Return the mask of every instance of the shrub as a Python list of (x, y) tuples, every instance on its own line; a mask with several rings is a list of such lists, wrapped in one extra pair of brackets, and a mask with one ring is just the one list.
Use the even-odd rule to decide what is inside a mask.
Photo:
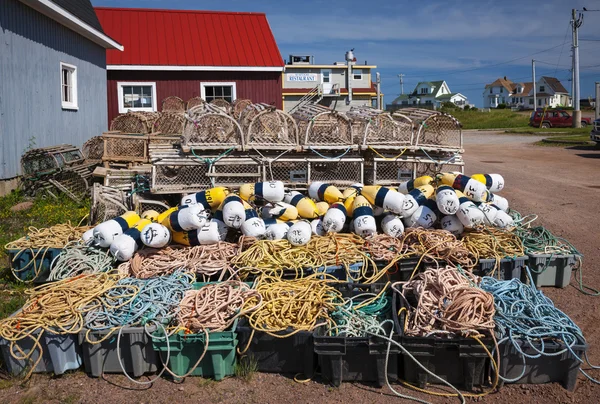
[(463, 109), (466, 111), (471, 109), (470, 105), (466, 104), (468, 105), (465, 105)]
[(500, 103), (502, 104), (498, 104), (497, 109), (506, 109), (507, 105), (504, 103)]

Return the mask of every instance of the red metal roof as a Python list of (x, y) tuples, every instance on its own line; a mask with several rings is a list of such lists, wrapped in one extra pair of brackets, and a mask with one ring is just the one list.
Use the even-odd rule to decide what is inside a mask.
[(183, 66), (284, 67), (283, 61), (266, 17), (264, 13), (150, 9), (118, 8), (95, 7), (95, 11), (106, 34), (113, 38), (124, 46), (124, 51), (107, 50), (107, 65)]

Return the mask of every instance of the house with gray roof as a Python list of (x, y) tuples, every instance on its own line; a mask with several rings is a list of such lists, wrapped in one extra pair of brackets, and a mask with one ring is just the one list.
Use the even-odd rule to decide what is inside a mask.
[[(483, 104), (484, 108), (496, 108), (500, 104), (521, 109), (548, 108), (567, 107), (572, 106), (572, 100), (568, 91), (557, 78), (542, 75), (536, 83), (536, 101), (534, 101), (533, 90), (533, 82), (513, 82), (506, 77), (499, 78), (490, 84), (486, 84), (483, 95)], [(537, 106), (533, 105), (537, 100)]]
[(462, 108), (463, 107), (468, 104), (467, 97), (459, 93), (455, 93), (451, 92), (446, 82), (442, 80), (440, 81), (429, 81), (419, 82), (411, 93), (401, 95), (392, 102), (392, 108), (396, 108), (404, 106), (409, 106), (413, 107), (418, 106), (430, 106), (437, 109), (445, 102), (450, 102)]

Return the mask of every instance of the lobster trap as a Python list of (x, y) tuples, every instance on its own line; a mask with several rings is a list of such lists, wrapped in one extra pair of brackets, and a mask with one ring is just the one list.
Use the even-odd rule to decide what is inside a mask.
[(79, 149), (72, 145), (62, 144), (62, 145), (33, 149), (28, 151), (21, 156), (21, 166), (23, 177), (38, 177), (44, 175), (51, 174), (67, 167), (83, 163), (84, 158)]
[(136, 193), (132, 195), (132, 203), (134, 211), (140, 215), (145, 212), (151, 210), (158, 212), (159, 214), (169, 209), (170, 207), (166, 201), (162, 198), (150, 195), (143, 195)]
[(361, 149), (367, 149), (370, 147), (382, 147), (388, 149), (408, 148), (412, 144), (413, 130), (412, 122), (394, 119), (390, 113), (380, 110), (368, 107), (352, 107), (347, 115), (352, 121), (353, 135), (355, 142), (360, 145)]
[(415, 170), (415, 159), (407, 157), (394, 159), (375, 157), (374, 158), (370, 158), (365, 161), (365, 184), (370, 185), (396, 186), (400, 183), (413, 179)]
[(308, 176), (309, 182), (319, 181), (329, 183), (338, 186), (348, 186), (357, 183), (364, 183), (364, 159), (359, 157), (344, 158), (309, 158), (309, 167)]
[(124, 133), (113, 131), (102, 133), (104, 144), (104, 151), (102, 159), (107, 162), (144, 163), (148, 161), (148, 148), (149, 136), (147, 135), (132, 133)]
[(236, 99), (232, 104), (232, 114), (234, 118), (234, 119), (239, 120), (244, 112), (245, 108), (253, 104), (251, 100), (247, 99)]
[(309, 160), (306, 158), (301, 156), (281, 158), (283, 157), (275, 157), (263, 156), (262, 162), (264, 169), (265, 176), (264, 181), (279, 181), (283, 182), (285, 187), (290, 189), (299, 190), (307, 189), (309, 182)]
[(90, 220), (90, 224), (93, 225), (112, 219), (130, 210), (130, 207), (125, 193), (121, 190), (105, 186), (95, 183), (92, 190), (91, 195)]
[(196, 106), (205, 104), (205, 101), (200, 97), (191, 97), (186, 103), (186, 108), (185, 106), (186, 111), (191, 109)]
[(182, 135), (184, 130), (185, 119), (183, 111), (181, 112), (165, 112), (161, 113), (154, 123), (152, 129), (152, 135)]
[(149, 182), (151, 171), (151, 166), (139, 166), (132, 169), (104, 169), (104, 186), (110, 187), (126, 191), (131, 191), (135, 188), (140, 188), (137, 184), (141, 181), (139, 177), (145, 178), (147, 183)]
[(182, 140), (182, 147), (187, 153), (192, 149), (208, 150), (243, 149), (243, 138), (242, 129), (236, 120), (226, 114), (218, 107), (211, 104), (204, 104), (195, 107), (188, 111), (184, 128)]
[(162, 107), (161, 112), (178, 112), (182, 113), (185, 112), (186, 103), (180, 98), (175, 96), (169, 96), (162, 101)]
[(127, 112), (127, 113), (119, 115), (111, 121), (110, 130), (112, 132), (116, 131), (124, 133), (143, 134), (151, 133), (154, 123), (159, 116), (159, 113), (153, 112)]
[(86, 161), (91, 162), (101, 162), (103, 157), (104, 149), (104, 142), (102, 136), (94, 136), (84, 143), (82, 149), (82, 154)]
[(447, 160), (441, 160), (437, 161), (417, 159), (417, 161), (415, 164), (415, 178), (421, 176), (427, 175), (433, 177), (437, 174), (443, 172), (455, 172), (464, 173), (464, 161), (459, 157), (454, 157)]
[(220, 98), (216, 98), (209, 102), (209, 104), (213, 106), (217, 107), (222, 110), (225, 114), (231, 114), (232, 110), (232, 104), (230, 104), (227, 100)]
[(303, 105), (294, 111), (292, 115), (298, 124), (300, 141), (303, 147), (311, 149), (349, 149), (354, 148), (352, 132), (352, 124), (350, 119), (342, 113), (330, 109), (319, 104), (312, 103)]
[(298, 128), (295, 121), (292, 116), (267, 104), (252, 104), (245, 107), (240, 119), (240, 125), (245, 135), (244, 147), (248, 149), (259, 149), (266, 150), (270, 149), (281, 150), (299, 147), (298, 134)]
[(416, 132), (414, 136), (413, 144), (415, 148), (440, 152), (462, 152), (463, 140), (460, 122), (450, 115), (436, 111), (414, 108), (406, 108), (393, 114), (399, 120), (404, 119), (408, 119), (412, 121)]

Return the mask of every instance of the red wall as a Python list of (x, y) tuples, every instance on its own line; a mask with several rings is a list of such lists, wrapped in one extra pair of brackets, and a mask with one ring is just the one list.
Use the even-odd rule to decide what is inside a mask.
[(200, 96), (200, 83), (205, 82), (236, 82), (236, 97), (249, 99), (255, 102), (261, 102), (275, 105), (282, 109), (282, 93), (281, 72), (229, 72), (207, 71), (196, 72), (188, 71), (181, 72), (171, 71), (115, 71), (107, 70), (108, 82), (107, 88), (108, 98), (108, 115), (109, 127), (112, 119), (118, 115), (118, 95), (117, 82), (121, 81), (142, 82), (147, 81), (156, 82), (157, 106), (160, 112), (163, 99), (169, 96), (177, 96), (186, 101), (193, 97)]

